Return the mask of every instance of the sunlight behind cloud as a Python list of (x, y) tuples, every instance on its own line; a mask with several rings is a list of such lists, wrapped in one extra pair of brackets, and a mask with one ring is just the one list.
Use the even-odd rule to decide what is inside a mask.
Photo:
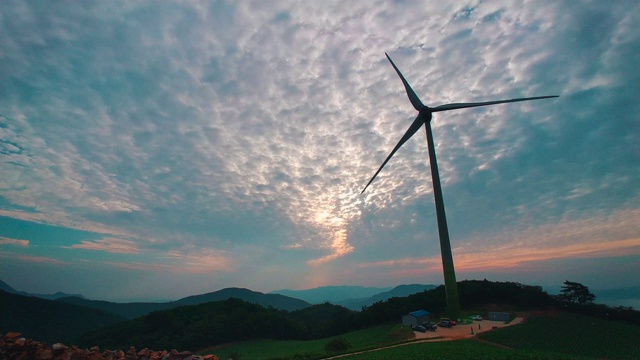
[[(425, 271), (439, 271), (437, 231), (425, 134), (422, 129), (399, 150), (363, 195), (359, 193), (417, 115), (384, 52), (388, 53), (427, 106), (543, 95), (562, 95), (557, 99), (437, 113), (432, 123), (454, 253), (464, 267), (466, 254), (507, 248), (521, 265), (527, 259), (515, 251), (520, 245), (540, 258), (552, 256), (545, 250), (557, 248), (563, 257), (587, 243), (585, 257), (635, 248), (627, 242), (640, 237), (640, 229), (629, 224), (639, 206), (638, 91), (640, 42), (638, 5), (598, 3), (481, 2), (472, 6), (464, 2), (295, 2), (164, 2), (115, 0), (78, 7), (64, 2), (31, 3), (0, 2), (2, 16), (0, 80), (0, 167), (0, 256), (10, 249), (40, 260), (44, 248), (50, 261), (75, 264), (79, 253), (96, 269), (111, 268), (198, 276), (211, 273), (207, 287), (230, 283), (280, 288), (290, 284), (370, 281), (364, 272), (395, 267), (395, 276), (380, 273), (375, 282), (399, 282), (413, 270), (410, 263)], [(20, 228), (18, 223), (43, 232), (36, 234)], [(25, 276), (6, 267), (15, 278)], [(610, 248), (595, 246), (610, 241)]]

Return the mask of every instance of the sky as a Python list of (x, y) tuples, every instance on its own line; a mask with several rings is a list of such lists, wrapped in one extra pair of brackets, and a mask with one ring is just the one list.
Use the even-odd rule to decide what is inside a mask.
[(566, 280), (581, 282), (592, 290), (640, 286), (640, 55), (640, 3), (636, 1), (244, 1), (19, 1), (0, 1), (0, 278), (18, 290), (37, 293), (74, 292), (93, 299), (120, 301), (174, 299), (234, 286), (264, 292), (331, 285), (390, 286), (415, 283), (442, 284), (443, 278), (426, 139), (422, 129), (399, 150), (363, 195), (361, 191), (417, 115), (384, 52), (388, 53), (426, 105), (552, 95), (559, 98), (434, 113), (432, 124), (458, 280), (483, 279), (558, 287)]

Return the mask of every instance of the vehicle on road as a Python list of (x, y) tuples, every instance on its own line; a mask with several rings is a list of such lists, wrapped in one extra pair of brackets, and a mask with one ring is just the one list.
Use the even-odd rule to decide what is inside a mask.
[(439, 320), (444, 321), (449, 321), (453, 327), (454, 326), (458, 324), (457, 323), (455, 320), (448, 318), (442, 318)]
[(480, 315), (474, 315), (470, 316), (471, 321), (472, 320), (479, 321), (483, 320), (482, 316)]
[(417, 325), (413, 327), (412, 326), (412, 330), (420, 332), (425, 332), (428, 330), (425, 327), (420, 325)]
[(437, 325), (439, 327), (450, 328), (454, 325), (448, 320), (441, 320)]
[(425, 322), (420, 325), (422, 326), (428, 331), (435, 331), (437, 330), (437, 326), (435, 323), (431, 322)]

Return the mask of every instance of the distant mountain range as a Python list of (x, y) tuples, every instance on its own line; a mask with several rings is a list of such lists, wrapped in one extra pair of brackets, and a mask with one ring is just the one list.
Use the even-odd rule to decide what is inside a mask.
[(131, 319), (145, 315), (155, 311), (172, 309), (180, 306), (195, 305), (216, 301), (222, 301), (232, 298), (236, 298), (268, 308), (270, 307), (280, 310), (293, 311), (312, 306), (308, 302), (278, 294), (266, 294), (241, 288), (227, 288), (218, 291), (204, 294), (191, 296), (175, 301), (160, 303), (146, 303), (142, 302), (132, 303), (119, 303), (104, 301), (89, 300), (76, 297), (66, 297), (58, 299), (58, 301), (79, 305), (109, 312)]
[(369, 306), (377, 302), (386, 300), (393, 297), (404, 297), (427, 290), (433, 289), (437, 285), (432, 285), (411, 284), (409, 285), (400, 285), (393, 288), (362, 287), (360, 286), (328, 286), (315, 288), (304, 290), (289, 290), (287, 289), (274, 291), (270, 294), (280, 294), (304, 300), (312, 304), (318, 304), (326, 302), (345, 307), (351, 310), (360, 311), (363, 306)]
[(370, 297), (361, 299), (349, 299), (335, 302), (336, 305), (340, 305), (352, 310), (359, 311), (365, 306), (370, 306), (375, 303), (387, 300), (394, 297), (404, 297), (418, 293), (436, 288), (436, 285), (431, 285), (412, 284), (408, 285), (400, 285), (388, 291), (380, 293)]
[(55, 300), (66, 297), (72, 296), (86, 299), (85, 297), (79, 294), (70, 294), (61, 292), (57, 292), (53, 294), (34, 294), (16, 290), (5, 282), (0, 279), (0, 289), (12, 294), (16, 294), (25, 296), (29, 296), (41, 298), (51, 300)]
[(302, 300), (278, 294), (266, 294), (242, 288), (228, 288), (213, 292), (199, 295), (190, 296), (174, 301), (160, 303), (146, 302), (120, 303), (96, 300), (90, 300), (81, 295), (58, 293), (50, 295), (34, 294), (16, 290), (6, 283), (0, 280), (0, 290), (4, 290), (8, 293), (28, 297), (40, 298), (94, 309), (113, 314), (127, 319), (131, 319), (145, 315), (155, 311), (172, 309), (180, 306), (195, 305), (209, 302), (226, 300), (232, 298), (236, 298), (268, 308), (270, 307), (280, 310), (293, 311), (305, 308), (311, 306), (311, 304)]
[(392, 287), (382, 288), (374, 287), (352, 286), (324, 286), (315, 288), (303, 290), (295, 290), (283, 289), (270, 292), (272, 294), (279, 294), (304, 300), (312, 304), (318, 304), (326, 302), (332, 303), (354, 299), (368, 298), (377, 294), (389, 291), (393, 289)]
[[(246, 329), (276, 329), (274, 336), (309, 339), (334, 335), (355, 327), (398, 320), (403, 314), (426, 306), (430, 312), (441, 313), (446, 306), (443, 286), (413, 284), (400, 286), (360, 298), (347, 298), (351, 296), (367, 295), (381, 288), (347, 287), (326, 287), (299, 291), (291, 290), (280, 290), (288, 294), (326, 300), (321, 304), (312, 305), (307, 301), (276, 293), (266, 294), (240, 288), (229, 288), (205, 294), (186, 297), (176, 301), (160, 303), (119, 303), (91, 300), (76, 296), (68, 296), (53, 300), (44, 299), (15, 289), (0, 280), (0, 334), (12, 331), (20, 332), (24, 336), (48, 342), (66, 342), (80, 338), (81, 334), (94, 333), (94, 340), (108, 335), (113, 341), (134, 341), (128, 337), (117, 340), (121, 334), (133, 335), (150, 327), (160, 332), (151, 334), (171, 339), (175, 331), (197, 324), (223, 331), (217, 341), (232, 341), (248, 339)], [(538, 288), (514, 283), (495, 283), (487, 281), (465, 280), (458, 285), (472, 307), (487, 304), (506, 304), (528, 307), (535, 306), (548, 306), (559, 300)], [(638, 287), (606, 291), (602, 298), (636, 298)], [(181, 335), (185, 345), (190, 344), (202, 335), (197, 329)], [(617, 314), (619, 319), (633, 312), (629, 309), (617, 309), (604, 307), (607, 312)], [(219, 324), (234, 323), (234, 336), (224, 333), (225, 327)], [(264, 331), (250, 336), (264, 336)], [(522, 294), (518, 298), (513, 293)]]

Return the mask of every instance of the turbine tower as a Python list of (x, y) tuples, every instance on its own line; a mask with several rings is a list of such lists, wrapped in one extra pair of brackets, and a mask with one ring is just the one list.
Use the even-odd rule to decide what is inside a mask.
[(453, 319), (460, 319), (460, 304), (448, 230), (442, 193), (431, 126), (432, 113), (436, 112), (506, 103), (551, 98), (559, 96), (546, 96), (523, 98), (474, 103), (455, 103), (431, 107), (424, 105), (386, 52), (386, 56), (402, 81), (409, 99), (413, 106), (419, 113), (409, 128), (361, 192), (361, 195), (373, 181), (390, 159), (401, 146), (418, 131), (423, 124), (425, 125), (429, 157), (433, 186), (443, 268), (447, 305), (447, 314)]

